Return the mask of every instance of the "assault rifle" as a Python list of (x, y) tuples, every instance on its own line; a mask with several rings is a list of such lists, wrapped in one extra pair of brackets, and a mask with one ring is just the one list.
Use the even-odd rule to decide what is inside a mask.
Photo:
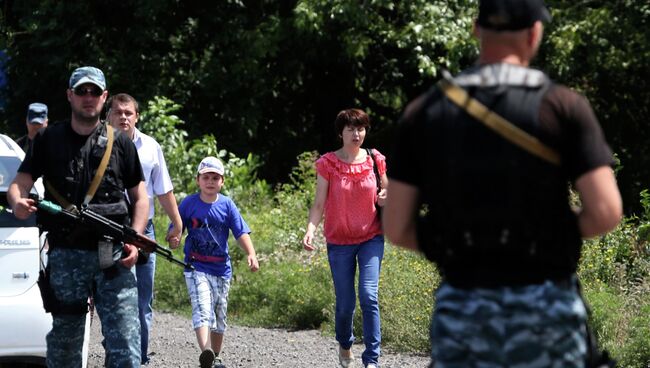
[(69, 211), (54, 203), (49, 201), (37, 201), (37, 208), (57, 216), (61, 216), (77, 224), (91, 228), (99, 234), (110, 237), (116, 240), (133, 245), (146, 252), (158, 254), (171, 262), (192, 270), (195, 268), (190, 264), (174, 258), (170, 249), (161, 246), (156, 242), (136, 232), (133, 228), (119, 224), (86, 208), (83, 208), (77, 212)]

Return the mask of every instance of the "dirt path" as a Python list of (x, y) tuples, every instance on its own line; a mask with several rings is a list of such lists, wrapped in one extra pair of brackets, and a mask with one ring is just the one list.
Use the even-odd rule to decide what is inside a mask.
[[(333, 338), (321, 336), (319, 331), (311, 330), (294, 332), (285, 330), (253, 328), (234, 326), (230, 326), (226, 333), (222, 355), (226, 367), (292, 367), (329, 368), (338, 367), (337, 344)], [(147, 367), (198, 367), (199, 352), (190, 320), (184, 317), (166, 313), (157, 313), (154, 318), (149, 352), (151, 361)], [(407, 368), (412, 367), (425, 368), (429, 362), (428, 357), (400, 354), (391, 354), (384, 351), (380, 360), (381, 368)], [(101, 343), (101, 333), (98, 319), (95, 319), (91, 328), (91, 338), (88, 368), (103, 367), (104, 353)], [(361, 357), (363, 346), (355, 343), (352, 349), (358, 360), (354, 368), (362, 368)]]

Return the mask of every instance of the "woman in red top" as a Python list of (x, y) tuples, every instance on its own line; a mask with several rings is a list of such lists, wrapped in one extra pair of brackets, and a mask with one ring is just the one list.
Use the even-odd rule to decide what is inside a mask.
[[(359, 269), (359, 299), (362, 312), (364, 342), (366, 347), (361, 358), (365, 367), (374, 368), (378, 366), (381, 339), (378, 294), (379, 275), (384, 251), (384, 240), (376, 205), (383, 206), (386, 197), (385, 189), (387, 182), (385, 156), (373, 149), (374, 160), (361, 146), (370, 127), (369, 116), (363, 111), (356, 108), (340, 111), (335, 120), (335, 128), (344, 145), (336, 151), (327, 153), (316, 162), (317, 180), (315, 200), (309, 214), (309, 219), (303, 245), (306, 250), (314, 250), (314, 233), (324, 213), (325, 214), (324, 231), (327, 244), (328, 258), (334, 284), (336, 299), (335, 326), (336, 338), (340, 345), (339, 358), (342, 367), (348, 367), (353, 360), (351, 346), (354, 341), (352, 322), (356, 303), (355, 288), (354, 284), (357, 265)], [(382, 189), (378, 192), (376, 177), (373, 168), (376, 164), (380, 176)]]

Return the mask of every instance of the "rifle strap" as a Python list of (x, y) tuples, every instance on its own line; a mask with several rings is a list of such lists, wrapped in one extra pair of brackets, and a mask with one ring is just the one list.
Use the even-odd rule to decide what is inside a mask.
[[(83, 201), (83, 205), (87, 205), (91, 201), (95, 194), (103, 177), (109, 161), (112, 150), (114, 138), (114, 131), (112, 126), (107, 124), (106, 128), (107, 130), (107, 145), (102, 158), (91, 183)], [(56, 190), (50, 182), (46, 180), (45, 183), (47, 190), (51, 193), (55, 200), (67, 210), (77, 213), (78, 211), (73, 203), (71, 203)]]
[(558, 152), (544, 144), (535, 137), (526, 132), (491, 110), (477, 100), (473, 98), (462, 88), (447, 79), (443, 78), (437, 84), (449, 99), (464, 110), (470, 115), (507, 140), (526, 151), (555, 165), (561, 165), (561, 158)]

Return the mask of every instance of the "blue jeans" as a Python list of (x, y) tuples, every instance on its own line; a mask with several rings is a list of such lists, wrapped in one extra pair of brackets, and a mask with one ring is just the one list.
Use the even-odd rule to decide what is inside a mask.
[[(148, 348), (149, 336), (153, 315), (152, 302), (153, 304), (153, 292), (155, 269), (156, 253), (150, 253), (147, 263), (136, 266), (136, 271), (138, 295), (139, 318), (141, 334), (141, 361), (143, 364), (149, 362), (148, 353)], [(145, 235), (151, 239), (155, 240), (154, 226), (152, 220), (149, 220), (145, 229)]]
[(338, 245), (327, 243), (328, 257), (334, 285), (336, 299), (335, 322), (336, 339), (343, 349), (349, 349), (354, 341), (353, 330), (353, 319), (356, 303), (355, 289), (354, 285), (357, 263), (359, 267), (359, 300), (362, 313), (363, 329), (363, 338), (366, 348), (362, 355), (363, 364), (378, 363), (380, 352), (381, 334), (378, 295), (379, 274), (384, 253), (384, 239), (381, 234), (363, 243), (351, 245)]

